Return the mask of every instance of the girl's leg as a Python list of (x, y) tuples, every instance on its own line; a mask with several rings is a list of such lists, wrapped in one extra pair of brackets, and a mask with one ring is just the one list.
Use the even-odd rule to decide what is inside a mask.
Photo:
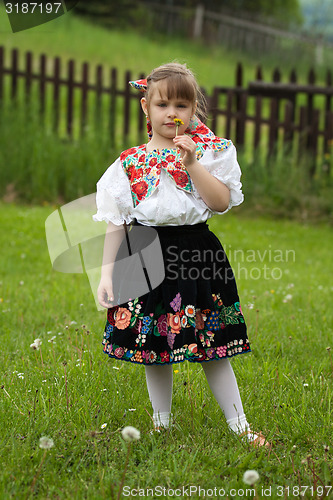
[[(224, 359), (207, 362), (203, 362), (202, 365), (204, 371), (209, 385), (216, 399), (224, 414), (230, 429), (237, 433), (241, 433), (250, 430), (243, 408), (237, 382), (233, 369), (228, 358)], [(248, 434), (249, 440), (253, 440), (257, 437), (255, 434)]]
[(171, 410), (173, 378), (173, 368), (172, 364), (167, 364), (163, 365), (155, 365), (145, 366), (146, 379), (149, 396), (153, 409), (153, 418), (155, 427), (162, 426), (166, 428), (169, 426), (169, 422)]

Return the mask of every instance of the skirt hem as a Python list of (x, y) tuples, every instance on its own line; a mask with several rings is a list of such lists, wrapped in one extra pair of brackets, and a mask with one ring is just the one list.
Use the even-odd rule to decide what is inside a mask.
[(218, 361), (222, 359), (229, 359), (234, 357), (238, 355), (250, 353), (253, 351), (249, 348), (248, 350), (217, 358), (201, 359), (189, 358), (185, 358), (181, 360), (177, 360), (169, 362), (157, 362), (145, 363), (137, 361), (132, 361), (131, 358), (119, 358), (114, 355), (112, 355), (105, 351), (103, 351), (109, 358), (127, 362), (134, 364), (146, 366), (157, 365), (166, 365), (182, 363), (186, 361), (193, 363), (203, 363), (213, 361)]

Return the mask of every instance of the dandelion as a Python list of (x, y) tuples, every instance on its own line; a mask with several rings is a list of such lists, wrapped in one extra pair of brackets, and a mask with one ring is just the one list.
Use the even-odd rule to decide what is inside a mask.
[(40, 438), (39, 445), (40, 448), (45, 450), (41, 462), (37, 471), (33, 479), (30, 489), (31, 493), (33, 492), (35, 484), (40, 473), (48, 451), (50, 449), (54, 446), (54, 442), (53, 439), (46, 436), (44, 436)]
[(39, 447), (46, 450), (50, 449), (54, 446), (54, 442), (53, 439), (46, 436), (42, 436), (44, 437), (41, 437), (39, 443)]
[(22, 279), (19, 283), (20, 286), (23, 286), (24, 285), (24, 281)]
[(179, 370), (174, 370), (175, 375), (176, 374), (179, 373)]
[(121, 433), (124, 440), (128, 443), (127, 446), (127, 452), (126, 459), (122, 476), (118, 492), (117, 499), (118, 500), (120, 500), (122, 492), (129, 460), (130, 453), (131, 449), (131, 445), (132, 441), (141, 439), (140, 438), (140, 431), (137, 429), (131, 426), (127, 426), (122, 429)]
[(107, 423), (105, 423), (101, 425), (101, 429), (103, 429), (107, 427)]
[(135, 428), (131, 426), (127, 426), (123, 428), (121, 432), (123, 439), (128, 442), (131, 442), (135, 440), (139, 440), (140, 438), (140, 431)]
[(287, 294), (283, 300), (284, 303), (286, 303), (292, 299), (292, 295), (291, 294)]
[(250, 310), (254, 308), (254, 304), (252, 303), (248, 303), (250, 304), (247, 304), (248, 309), (250, 309)]
[(177, 137), (178, 133), (179, 126), (184, 125), (184, 123), (181, 119), (177, 118), (176, 119), (175, 117), (174, 122), (176, 125), (176, 135)]
[(243, 481), (244, 483), (252, 486), (253, 485), (258, 481), (260, 476), (256, 470), (248, 470), (244, 473), (243, 477)]
[(39, 350), (40, 346), (42, 343), (42, 342), (38, 337), (37, 340), (36, 338), (32, 344), (30, 344), (30, 347), (34, 350)]

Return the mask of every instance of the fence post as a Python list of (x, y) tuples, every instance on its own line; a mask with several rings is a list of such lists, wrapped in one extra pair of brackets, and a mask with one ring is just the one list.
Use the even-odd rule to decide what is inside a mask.
[(128, 144), (128, 140), (130, 125), (130, 99), (131, 97), (130, 86), (127, 82), (131, 81), (131, 72), (126, 70), (125, 74), (124, 83), (125, 87), (124, 92), (124, 116), (123, 133), (124, 135), (123, 140), (123, 144), (126, 145)]
[(68, 65), (68, 78), (67, 82), (68, 84), (67, 107), (67, 132), (70, 138), (71, 139), (72, 139), (73, 127), (73, 102), (74, 80), (74, 71), (75, 61), (73, 60), (69, 60)]
[[(279, 107), (280, 101), (279, 97), (272, 97), (270, 104), (270, 115), (269, 122), (270, 120), (269, 133), (269, 147), (268, 156), (270, 157), (276, 152), (276, 148), (278, 139), (278, 131), (279, 111)], [(276, 68), (273, 73), (273, 82), (277, 83), (281, 81), (281, 76), (280, 71)]]
[(82, 74), (81, 91), (82, 89), (81, 96), (81, 111), (80, 134), (82, 138), (86, 133), (86, 129), (87, 103), (87, 99), (89, 80), (89, 65), (86, 61), (82, 65)]
[[(260, 143), (261, 130), (262, 116), (262, 97), (258, 94), (255, 99), (255, 121), (254, 142), (254, 149), (256, 150), (258, 147)], [(261, 81), (262, 81), (262, 70), (260, 66), (258, 66), (256, 72), (256, 80)]]
[(109, 117), (109, 130), (111, 148), (115, 146), (115, 141), (116, 119), (116, 103), (117, 81), (117, 69), (112, 67), (110, 76), (111, 76), (110, 96)]
[(204, 12), (205, 10), (204, 5), (199, 3), (196, 7), (195, 14), (194, 22), (193, 35), (193, 39), (197, 39), (201, 38), (202, 34), (204, 18)]
[[(330, 144), (333, 138), (332, 136), (332, 132), (330, 129), (329, 117), (329, 113), (331, 110), (332, 97), (329, 95), (327, 95), (325, 101), (325, 120), (324, 143), (324, 154), (328, 154), (332, 150), (333, 144)], [(326, 77), (326, 86), (328, 87), (332, 87), (332, 74), (330, 70), (327, 70)]]
[(40, 62), (40, 72), (39, 87), (40, 105), (39, 112), (40, 120), (44, 125), (45, 115), (45, 95), (46, 73), (46, 56), (45, 54), (41, 54), (39, 64)]
[(53, 123), (52, 125), (53, 131), (57, 133), (59, 127), (60, 115), (59, 111), (60, 93), (60, 88), (61, 66), (61, 61), (59, 57), (55, 57), (54, 60), (54, 68), (53, 75), (54, 73), (53, 82)]
[(13, 48), (12, 53), (12, 65), (11, 63), (12, 69), (12, 80), (11, 93), (11, 97), (14, 101), (17, 95), (17, 88), (18, 68), (18, 50)]
[(240, 91), (243, 86), (243, 68), (241, 63), (238, 63), (236, 70), (236, 90), (235, 88), (236, 94), (236, 145), (243, 145), (244, 131), (244, 127), (242, 123), (242, 96)]
[(98, 65), (96, 68), (96, 95), (95, 116), (95, 128), (98, 130), (102, 130), (101, 108), (102, 85), (103, 79), (103, 70), (102, 65)]

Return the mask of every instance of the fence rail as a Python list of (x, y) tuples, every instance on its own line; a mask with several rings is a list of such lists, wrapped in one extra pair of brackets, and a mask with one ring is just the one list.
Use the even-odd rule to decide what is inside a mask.
[[(97, 65), (93, 72), (90, 64), (85, 62), (80, 65), (73, 60), (69, 60), (66, 65), (59, 57), (52, 59), (43, 54), (38, 57), (27, 51), (22, 58), (17, 49), (12, 49), (6, 58), (5, 48), (0, 46), (0, 108), (12, 100), (29, 111), (32, 104), (37, 105), (40, 119), (45, 127), (62, 137), (71, 140), (82, 137), (91, 129), (108, 134), (111, 145), (126, 146), (136, 141), (140, 143), (145, 142), (145, 120), (139, 104), (140, 95), (127, 84), (130, 79), (143, 78), (143, 74), (133, 76), (129, 70), (120, 75), (118, 70)], [(298, 84), (296, 72), (291, 72), (288, 83), (282, 83), (281, 71), (275, 70), (272, 76), (272, 82), (264, 82), (260, 66), (256, 71), (253, 80), (245, 86), (242, 65), (236, 67), (235, 87), (217, 86), (207, 95), (209, 125), (216, 134), (232, 139), (237, 146), (255, 155), (256, 151), (269, 155), (275, 155), (281, 148), (297, 146), (298, 156), (305, 154), (313, 160), (309, 173), (314, 174), (316, 167), (333, 149), (333, 89), (331, 72), (327, 73), (325, 85), (317, 85), (315, 73), (311, 70), (306, 84)], [(326, 162), (326, 171), (330, 168), (330, 162)]]

